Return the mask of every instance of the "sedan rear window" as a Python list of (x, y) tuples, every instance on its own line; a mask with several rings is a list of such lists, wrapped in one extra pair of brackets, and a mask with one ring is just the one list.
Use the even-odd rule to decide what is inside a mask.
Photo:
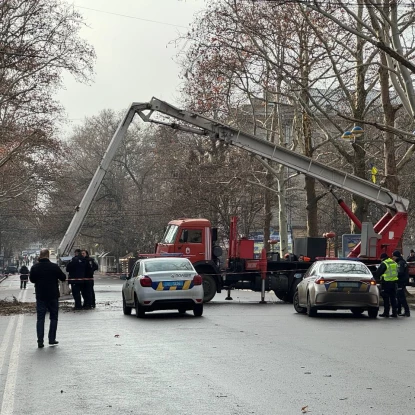
[(320, 270), (321, 273), (332, 274), (371, 274), (368, 268), (363, 264), (355, 262), (349, 263), (331, 263), (323, 264)]
[(160, 260), (150, 261), (145, 263), (144, 266), (146, 271), (149, 272), (173, 271), (192, 271), (193, 268), (190, 262), (186, 260), (178, 260), (180, 261), (174, 260), (170, 261)]

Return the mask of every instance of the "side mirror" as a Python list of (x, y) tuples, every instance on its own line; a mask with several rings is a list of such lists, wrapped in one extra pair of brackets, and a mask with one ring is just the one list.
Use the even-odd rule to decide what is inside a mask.
[(123, 274), (120, 276), (120, 280), (127, 280), (128, 278), (129, 277), (125, 274)]

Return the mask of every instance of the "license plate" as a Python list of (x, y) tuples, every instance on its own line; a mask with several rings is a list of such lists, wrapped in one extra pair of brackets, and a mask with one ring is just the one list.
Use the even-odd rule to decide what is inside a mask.
[(358, 282), (338, 282), (337, 285), (340, 288), (358, 288), (360, 285), (360, 283)]
[(167, 282), (163, 282), (163, 286), (168, 287), (175, 286), (179, 286), (179, 287), (183, 286), (183, 282), (181, 281), (165, 281)]

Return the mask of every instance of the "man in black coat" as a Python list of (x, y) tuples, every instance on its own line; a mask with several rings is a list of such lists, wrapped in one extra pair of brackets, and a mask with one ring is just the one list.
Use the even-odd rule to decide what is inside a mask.
[(66, 276), (57, 264), (50, 262), (49, 257), (49, 250), (43, 248), (40, 253), (38, 262), (31, 267), (29, 278), (31, 282), (35, 284), (37, 315), (37, 330), (38, 348), (44, 348), (44, 329), (46, 312), (49, 311), (50, 315), (50, 322), (48, 338), (49, 340), (49, 345), (57, 345), (56, 334), (58, 321), (59, 297), (60, 296), (58, 284), (58, 280), (65, 281)]
[(68, 282), (71, 284), (72, 290), (72, 294), (74, 299), (75, 305), (75, 309), (78, 310), (82, 309), (81, 291), (84, 299), (84, 308), (91, 308), (91, 302), (89, 292), (87, 289), (86, 280), (88, 277), (89, 268), (89, 264), (87, 260), (82, 256), (80, 248), (75, 250), (75, 255), (70, 262), (66, 265), (66, 270), (69, 274)]
[[(98, 270), (98, 265), (93, 258), (90, 257), (88, 251), (86, 250), (82, 250), (82, 255), (87, 261), (89, 265), (87, 273), (87, 278), (86, 284), (85, 282), (89, 294), (90, 304), (91, 307), (94, 308), (96, 307), (96, 301), (94, 289), (94, 272)], [(85, 297), (84, 300), (85, 302)]]
[(19, 271), (20, 273), (20, 278), (21, 282), (20, 285), (20, 289), (26, 289), (26, 285), (29, 278), (29, 269), (24, 265), (23, 264)]
[[(407, 262), (405, 260), (402, 256), (400, 250), (395, 250), (392, 255), (393, 259), (398, 265), (398, 277), (397, 300), (397, 308), (399, 316), (403, 316), (410, 317), (410, 310), (407, 302), (406, 295), (406, 286), (409, 280), (409, 275)], [(405, 310), (402, 313), (402, 307)]]

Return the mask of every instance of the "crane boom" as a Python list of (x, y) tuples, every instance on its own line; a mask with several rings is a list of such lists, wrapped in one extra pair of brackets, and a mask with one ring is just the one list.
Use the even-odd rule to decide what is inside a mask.
[[(154, 97), (150, 103), (150, 116), (139, 114), (144, 121), (152, 121), (151, 114), (156, 111), (191, 125), (200, 128), (199, 132), (190, 130), (191, 132), (204, 133), (211, 137), (225, 142), (280, 164), (335, 187), (343, 189), (393, 210), (406, 212), (410, 202), (385, 188), (350, 174), (338, 170), (281, 146), (221, 123), (217, 121), (195, 113), (179, 109)], [(174, 122), (171, 127), (182, 129)], [(189, 131), (186, 127), (184, 131)]]
[(137, 111), (148, 105), (146, 104), (134, 104), (134, 102), (126, 112), (107, 148), (102, 160), (95, 173), (80, 203), (75, 209), (75, 214), (58, 248), (58, 257), (67, 255), (70, 253), (76, 237), (79, 232), (106, 173), (118, 149), (119, 145), (124, 137)]
[[(405, 216), (409, 205), (409, 201), (386, 189), (356, 176), (343, 172), (288, 149), (199, 114), (177, 108), (154, 97), (149, 103), (132, 103), (119, 125), (102, 159), (80, 204), (76, 209), (75, 214), (63, 239), (58, 249), (59, 256), (68, 255), (74, 243), (75, 238), (83, 223), (105, 175), (129, 126), (133, 120), (135, 114), (138, 114), (143, 121), (165, 125), (172, 128), (219, 140), (247, 151), (269, 160), (274, 161), (306, 175), (313, 177), (327, 185), (346, 190), (383, 206), (396, 212), (400, 212)], [(158, 118), (154, 118), (154, 114), (161, 114), (180, 122), (171, 122)]]

